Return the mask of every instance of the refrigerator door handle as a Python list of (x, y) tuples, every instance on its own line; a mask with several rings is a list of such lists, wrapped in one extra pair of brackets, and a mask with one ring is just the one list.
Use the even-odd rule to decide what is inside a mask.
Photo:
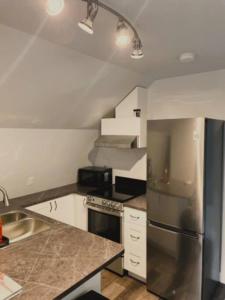
[(159, 224), (155, 222), (153, 222), (149, 220), (147, 220), (147, 226), (149, 227), (153, 227), (158, 228), (162, 230), (164, 230), (168, 232), (172, 232), (174, 233), (181, 234), (197, 239), (198, 239), (205, 235), (203, 234), (193, 232), (185, 231), (169, 226), (163, 224)]

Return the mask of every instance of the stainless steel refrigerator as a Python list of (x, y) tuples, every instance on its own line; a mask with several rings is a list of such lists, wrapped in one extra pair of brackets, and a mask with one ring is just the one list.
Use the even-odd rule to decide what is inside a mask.
[(189, 119), (165, 120), (148, 121), (148, 177), (147, 192), (148, 210), (147, 247), (147, 289), (164, 299), (183, 300), (211, 300), (219, 280), (221, 248), (222, 214), (223, 157), (224, 139), (224, 122), (217, 120), (198, 118)]

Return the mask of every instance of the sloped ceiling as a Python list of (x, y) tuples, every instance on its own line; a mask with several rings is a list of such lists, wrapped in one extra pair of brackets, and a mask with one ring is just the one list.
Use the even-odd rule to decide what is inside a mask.
[(110, 112), (113, 108), (126, 94), (130, 90), (136, 85), (140, 78), (139, 74), (126, 69), (82, 54), (76, 51), (63, 47), (4, 26), (0, 26), (1, 47), (0, 48), (0, 127), (43, 128), (91, 128), (96, 127), (100, 119), (106, 114)]
[[(95, 34), (91, 36), (83, 32), (77, 27), (77, 23), (86, 13), (85, 4), (80, 0), (65, 0), (65, 8), (62, 14), (56, 17), (49, 17), (46, 13), (46, 0), (0, 0), (0, 36), (1, 40), (0, 55), (0, 127), (63, 128), (85, 128), (96, 127), (101, 117), (112, 111), (125, 95), (137, 85), (147, 86), (155, 79), (188, 74), (225, 68), (225, 41), (224, 37), (225, 19), (225, 1), (219, 0), (137, 0), (105, 0), (103, 1), (130, 19), (135, 25), (144, 43), (145, 57), (139, 61), (132, 60), (129, 55), (131, 49), (119, 50), (114, 45), (116, 18), (100, 10), (95, 23)], [(192, 51), (196, 53), (196, 62), (186, 65), (180, 64), (178, 59), (179, 54), (187, 51)]]

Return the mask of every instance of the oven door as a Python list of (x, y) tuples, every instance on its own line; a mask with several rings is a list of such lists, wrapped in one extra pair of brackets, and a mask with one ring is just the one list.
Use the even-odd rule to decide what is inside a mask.
[[(88, 206), (88, 231), (97, 235), (118, 243), (123, 243), (123, 225), (122, 214), (121, 212), (115, 213), (107, 211), (107, 209)], [(120, 275), (124, 275), (123, 262), (123, 256), (121, 256), (106, 268)]]

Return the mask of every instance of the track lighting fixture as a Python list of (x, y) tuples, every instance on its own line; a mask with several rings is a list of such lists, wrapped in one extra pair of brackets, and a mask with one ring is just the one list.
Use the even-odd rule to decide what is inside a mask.
[(98, 0), (88, 0), (87, 3), (87, 17), (79, 22), (78, 25), (81, 29), (90, 34), (93, 34), (94, 32), (93, 27), (93, 23), (95, 19), (98, 12)]
[[(122, 15), (110, 7), (103, 3), (98, 0), (81, 0), (87, 3), (87, 14), (86, 18), (80, 21), (78, 25), (81, 29), (90, 34), (94, 34), (93, 24), (98, 13), (99, 7), (109, 12), (115, 16), (119, 19), (117, 26), (116, 35), (116, 45), (121, 48), (123, 48), (129, 45), (131, 41), (131, 37), (130, 32), (133, 31), (133, 37), (131, 58), (136, 59), (140, 59), (144, 56), (142, 43), (137, 31), (130, 21), (128, 20)], [(64, 6), (64, 0), (47, 0), (47, 10), (48, 14), (53, 16), (59, 14), (63, 10)]]
[(123, 48), (125, 47), (130, 43), (131, 39), (128, 28), (123, 19), (119, 19), (117, 26), (116, 44), (118, 47)]
[(109, 12), (119, 18), (118, 25), (117, 23), (117, 28), (116, 45), (119, 47), (123, 48), (129, 44), (131, 40), (130, 31), (129, 33), (128, 26), (133, 32), (133, 45), (132, 49), (131, 58), (135, 59), (139, 59), (143, 58), (144, 55), (143, 50), (143, 46), (140, 38), (134, 26), (126, 18), (116, 11), (110, 7), (103, 3), (97, 0), (83, 0), (81, 1), (87, 2), (87, 18), (78, 23), (79, 27), (91, 34), (93, 34), (93, 22), (95, 19), (98, 12), (99, 7)]
[(47, 3), (47, 13), (51, 16), (55, 16), (61, 13), (64, 7), (64, 0), (48, 0)]

